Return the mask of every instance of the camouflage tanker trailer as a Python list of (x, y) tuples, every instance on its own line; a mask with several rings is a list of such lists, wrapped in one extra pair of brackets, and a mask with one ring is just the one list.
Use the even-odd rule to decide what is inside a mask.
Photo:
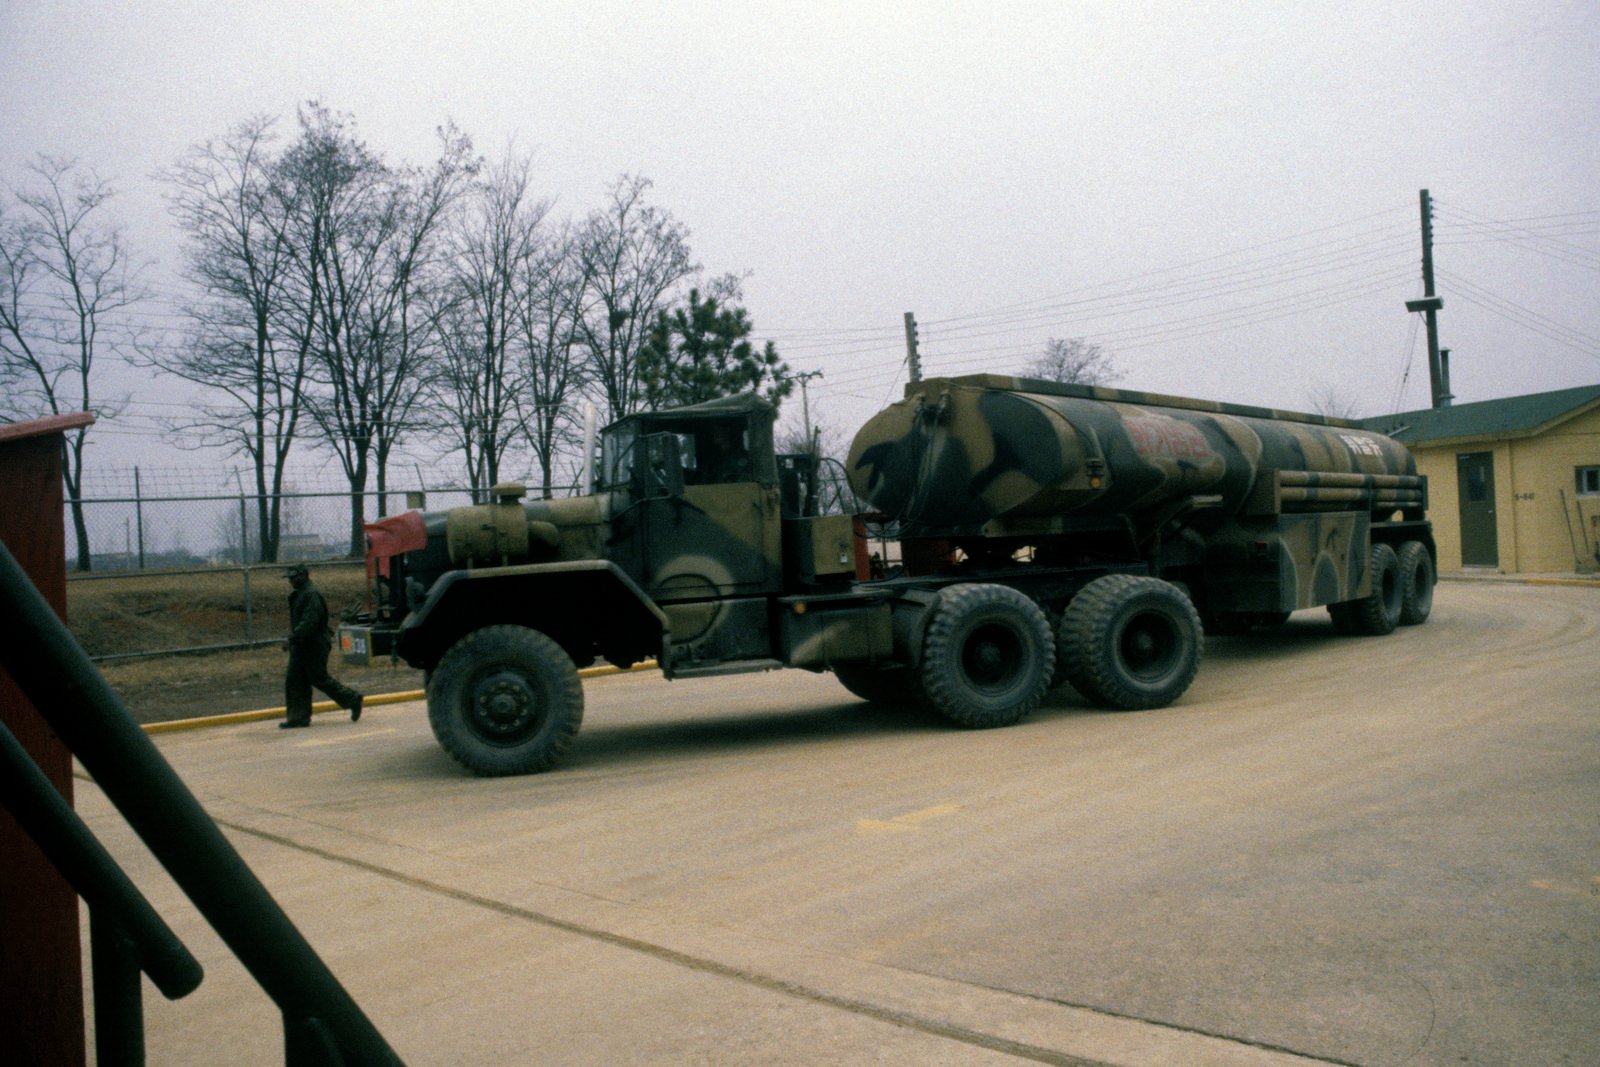
[[(1067, 682), (1092, 702), (1113, 709), (1161, 708), (1182, 696), (1198, 669), (1205, 631), (1235, 633), (1283, 621), (1291, 611), (1325, 605), (1339, 631), (1380, 635), (1429, 615), (1435, 556), (1423, 480), (1403, 445), (1340, 420), (1118, 391), (986, 375), (912, 382), (905, 398), (872, 418), (855, 437), (843, 478), (836, 465), (773, 452), (773, 409), (751, 396), (628, 417), (605, 429), (592, 496), (524, 502), (520, 486), (496, 487), (496, 502), (431, 514), (411, 512), (369, 526), (369, 572), (376, 576), (376, 612), (340, 629), (342, 647), (355, 658), (388, 652), (427, 672), (429, 719), (438, 741), (464, 766), (485, 776), (543, 771), (561, 759), (579, 728), (584, 700), (576, 669), (602, 660), (624, 667), (652, 657), (669, 679), (791, 667), (833, 672), (850, 691), (870, 701), (926, 704), (964, 727), (1008, 726), (1036, 707), (1049, 687)], [(870, 576), (865, 521), (888, 524), (902, 545), (902, 563), (886, 577)]]

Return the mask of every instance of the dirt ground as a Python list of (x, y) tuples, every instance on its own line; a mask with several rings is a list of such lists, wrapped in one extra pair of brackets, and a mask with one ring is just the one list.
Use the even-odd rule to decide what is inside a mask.
[[(283, 706), (283, 676), (287, 653), (275, 647), (248, 651), (172, 656), (148, 660), (111, 661), (100, 665), (100, 670), (139, 723), (158, 722)], [(422, 672), (400, 665), (390, 666), (387, 661), (372, 667), (358, 667), (340, 663), (336, 655), (330, 661), (330, 672), (365, 695), (421, 689)]]

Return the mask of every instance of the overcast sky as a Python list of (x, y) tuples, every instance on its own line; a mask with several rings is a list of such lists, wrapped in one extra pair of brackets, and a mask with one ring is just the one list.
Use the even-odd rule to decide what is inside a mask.
[[(747, 272), (746, 303), (759, 334), (773, 338), (793, 369), (823, 371), (810, 390), (812, 414), (847, 438), (862, 419), (900, 393), (905, 377), (902, 313), (918, 315), (925, 373), (1016, 372), (1052, 337), (1084, 337), (1110, 351), (1130, 388), (1301, 409), (1330, 386), (1368, 415), (1428, 405), (1425, 346), (1402, 302), (1420, 294), (1418, 189), (1436, 197), (1442, 343), (1451, 348), (1458, 402), (1600, 382), (1600, 4), (1463, 0), (1446, 3), (802, 3), (227, 3), (0, 0), (0, 181), (15, 183), (37, 152), (76, 156), (117, 182), (113, 211), (155, 266), (149, 277), (162, 298), (175, 296), (178, 249), (152, 172), (253, 113), (279, 114), (291, 133), (296, 105), (311, 98), (353, 115), (366, 141), (393, 163), (428, 160), (437, 124), (452, 118), (492, 155), (511, 143), (535, 154), (536, 186), (565, 216), (586, 214), (623, 171), (652, 179), (651, 199), (687, 224), (696, 257), (710, 273)], [(124, 375), (136, 402), (117, 426), (103, 426), (96, 462), (196, 463), (159, 445), (153, 421), (173, 399), (146, 375)], [(148, 325), (173, 321), (160, 300), (144, 310)]]

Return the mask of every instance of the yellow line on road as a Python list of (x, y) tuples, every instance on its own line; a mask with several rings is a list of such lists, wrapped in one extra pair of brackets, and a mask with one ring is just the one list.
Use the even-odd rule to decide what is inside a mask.
[(888, 820), (858, 819), (857, 826), (858, 834), (898, 832), (910, 831), (933, 819), (948, 815), (960, 810), (960, 805), (951, 803), (927, 808), (894, 817)]
[(336, 736), (311, 739), (300, 742), (300, 747), (318, 747), (346, 743), (381, 735), (399, 733), (396, 728), (362, 729), (358, 725), (357, 732), (342, 731)]

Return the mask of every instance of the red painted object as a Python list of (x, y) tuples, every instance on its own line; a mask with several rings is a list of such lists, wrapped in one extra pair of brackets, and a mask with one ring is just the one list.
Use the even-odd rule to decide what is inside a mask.
[[(0, 812), (0, 966), (0, 1063), (86, 1064), (82, 957), (77, 896), (7, 812)], [(65, 542), (62, 467), (63, 434), (94, 422), (90, 414), (70, 414), (22, 423), (0, 425), (0, 498), (8, 502), (0, 511), (0, 537), (59, 616), (66, 618)], [(73, 799), (71, 755), (6, 673), (0, 669), (0, 718), (70, 805)]]

